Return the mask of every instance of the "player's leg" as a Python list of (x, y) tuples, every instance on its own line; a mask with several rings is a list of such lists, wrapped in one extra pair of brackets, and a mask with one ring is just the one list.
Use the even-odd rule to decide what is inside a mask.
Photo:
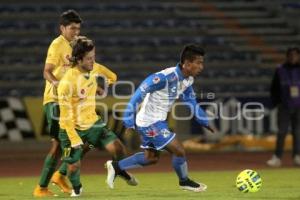
[[(117, 163), (120, 159), (124, 158), (126, 154), (125, 153), (126, 151), (124, 146), (119, 139), (116, 139), (111, 142), (106, 144), (105, 147), (105, 148), (112, 156), (114, 158), (113, 161), (108, 161), (106, 164), (107, 169), (109, 170), (113, 170), (114, 176), (112, 173), (111, 175), (111, 179), (113, 180), (118, 176), (125, 180), (126, 181), (128, 185), (134, 186), (138, 185), (138, 182), (134, 176), (128, 173), (125, 169), (122, 170), (118, 168), (115, 171), (113, 167), (115, 164), (113, 163)], [(106, 182), (110, 182), (112, 181), (108, 181)], [(113, 187), (114, 186), (110, 187), (113, 188)]]
[(275, 150), (274, 155), (267, 161), (267, 165), (271, 166), (272, 167), (277, 167), (281, 166), (281, 159), (283, 154), (285, 139), (288, 131), (290, 120), (290, 114), (288, 109), (283, 107), (284, 106), (279, 106), (278, 109), (277, 119), (278, 121), (278, 129), (279, 129), (277, 134)]
[(51, 148), (46, 157), (44, 161), (43, 167), (41, 173), (39, 183), (34, 190), (33, 194), (36, 198), (37, 197), (54, 196), (54, 192), (53, 194), (49, 189), (48, 191), (48, 187), (51, 177), (53, 174), (55, 170), (55, 168), (57, 164), (58, 157), (60, 156), (59, 153), (59, 143), (56, 138), (52, 138), (51, 141)]
[[(39, 184), (35, 189), (33, 193), (34, 196), (39, 197), (49, 196), (53, 196), (52, 192), (48, 190), (48, 186), (51, 178), (54, 172), (61, 154), (61, 151), (59, 145), (59, 140), (57, 139), (58, 135), (59, 126), (58, 122), (59, 110), (58, 106), (54, 103), (49, 103), (44, 106), (44, 112), (45, 112), (49, 130), (51, 138), (51, 147), (45, 159), (40, 178)], [(68, 186), (66, 182), (64, 181), (64, 177), (62, 174), (60, 184), (65, 186), (63, 191), (66, 192), (70, 192), (70, 188), (67, 188)], [(65, 163), (62, 163), (61, 168), (62, 171), (66, 171), (66, 167), (67, 167)]]
[(116, 171), (131, 169), (145, 166), (157, 163), (159, 159), (160, 155), (160, 150), (171, 141), (175, 134), (168, 132), (168, 135), (165, 131), (166, 125), (162, 122), (158, 122), (148, 127), (138, 127), (138, 131), (141, 135), (142, 142), (141, 146), (144, 150), (144, 152), (140, 152), (121, 160), (118, 162), (112, 162), (112, 170), (108, 170), (107, 182), (109, 187), (113, 187), (113, 176), (112, 174)]
[[(114, 187), (114, 181), (116, 176), (121, 174), (125, 172), (127, 173), (126, 170), (131, 169), (138, 168), (157, 163), (159, 159), (159, 152), (155, 150), (151, 149), (147, 149), (143, 151), (145, 152), (140, 152), (128, 157), (123, 159), (119, 161), (112, 161), (110, 160), (106, 162), (106, 165), (108, 172), (106, 181), (108, 185), (112, 190)], [(132, 185), (137, 185), (138, 183), (136, 179), (131, 175), (129, 174), (131, 178), (132, 179), (130, 180), (136, 184), (129, 184)]]
[(202, 183), (198, 183), (192, 180), (188, 177), (188, 166), (185, 153), (183, 146), (179, 140), (175, 137), (171, 142), (166, 145), (165, 149), (171, 153), (172, 155), (172, 165), (179, 179), (179, 184), (182, 189), (197, 192), (201, 192), (206, 190), (207, 186), (206, 185)]
[[(55, 151), (57, 152), (56, 161), (60, 160), (61, 154), (61, 149), (59, 143), (58, 135), (59, 129), (59, 107), (57, 103), (50, 103), (45, 105), (46, 111), (47, 119), (49, 119), (48, 123), (51, 125), (50, 128), (50, 135), (52, 135), (56, 140), (58, 142)], [(55, 185), (56, 185), (60, 188), (62, 192), (66, 193), (70, 193), (71, 189), (67, 182), (67, 163), (65, 162), (61, 162), (59, 169), (55, 172), (51, 174), (51, 182)]]
[(300, 117), (300, 109), (296, 108), (298, 109), (295, 109), (292, 117), (291, 118), (292, 131), (293, 139), (293, 155), (292, 153), (294, 164), (300, 166), (300, 123), (299, 125)]
[[(100, 120), (98, 120), (93, 126), (87, 134), (86, 136), (87, 140), (88, 143), (100, 149), (104, 148), (108, 151), (113, 158), (115, 160), (119, 160), (125, 157), (127, 151), (125, 147), (122, 143), (118, 138), (115, 133), (108, 128), (107, 127), (105, 123), (104, 123)], [(125, 170), (121, 170), (120, 172), (116, 174), (122, 178), (126, 181), (128, 185), (136, 186), (138, 183), (136, 179), (132, 175), (128, 174)]]
[[(149, 137), (149, 132), (153, 132), (153, 130), (148, 128), (139, 128), (138, 130), (139, 132), (142, 136), (142, 143), (141, 148), (143, 148), (145, 152), (139, 152), (133, 155), (121, 160), (117, 162), (113, 162), (114, 167), (119, 171), (120, 170), (124, 170), (136, 168), (157, 163), (159, 159), (160, 154), (155, 145), (160, 146), (161, 144), (162, 143), (155, 142), (155, 137)], [(151, 127), (155, 127), (154, 125)]]
[[(63, 157), (62, 155), (63, 160), (67, 163), (68, 169), (68, 177), (72, 185), (72, 187), (71, 196), (76, 197), (76, 196), (80, 196), (82, 191), (82, 185), (80, 179), (80, 171), (81, 163), (80, 161), (82, 157), (83, 151), (82, 147), (75, 148), (71, 148), (71, 144), (66, 132), (62, 129), (59, 134), (60, 145), (63, 150)], [(78, 131), (79, 135), (80, 135), (80, 131)]]

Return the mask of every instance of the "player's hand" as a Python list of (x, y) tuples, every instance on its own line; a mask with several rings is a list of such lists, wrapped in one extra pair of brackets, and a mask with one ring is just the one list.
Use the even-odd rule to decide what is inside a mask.
[(100, 87), (98, 85), (96, 92), (97, 95), (102, 96), (105, 92), (105, 90), (104, 90)]
[(59, 81), (53, 81), (52, 83), (55, 88), (57, 88), (59, 84)]
[(216, 132), (212, 127), (208, 126), (204, 126), (204, 128), (205, 128), (211, 132), (211, 133), (215, 133)]
[(81, 145), (74, 147), (71, 148), (70, 154), (63, 157), (63, 161), (68, 162), (66, 163), (72, 164), (77, 162), (81, 160), (83, 154), (83, 150)]

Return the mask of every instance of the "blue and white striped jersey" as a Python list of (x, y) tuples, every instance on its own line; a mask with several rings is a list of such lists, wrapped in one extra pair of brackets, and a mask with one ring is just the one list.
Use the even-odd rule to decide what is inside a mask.
[[(136, 125), (140, 127), (147, 127), (156, 122), (161, 121), (165, 121), (167, 117), (167, 114), (170, 110), (175, 100), (179, 98), (185, 102), (187, 102), (190, 107), (195, 115), (197, 122), (204, 126), (208, 126), (208, 121), (205, 113), (197, 103), (194, 91), (192, 87), (194, 80), (191, 76), (187, 78), (183, 77), (180, 67), (178, 65), (175, 67), (171, 67), (151, 75), (145, 79), (136, 91), (129, 102), (124, 114), (124, 119), (123, 119), (125, 127), (130, 128), (134, 128)], [(141, 108), (137, 114), (136, 113), (138, 107), (142, 102)]]

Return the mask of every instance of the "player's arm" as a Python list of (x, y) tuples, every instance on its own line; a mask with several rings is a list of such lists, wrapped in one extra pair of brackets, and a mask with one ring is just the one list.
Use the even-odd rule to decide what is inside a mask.
[(109, 85), (115, 83), (117, 80), (117, 75), (106, 67), (105, 66), (98, 63), (97, 62), (94, 66), (96, 74), (100, 76), (104, 76), (107, 82), (105, 82)]
[(56, 87), (57, 87), (59, 82), (55, 76), (54, 77), (53, 72), (55, 68), (58, 64), (60, 55), (60, 49), (58, 44), (54, 43), (52, 43), (49, 48), (47, 54), (47, 56), (44, 68), (43, 74), (45, 79), (55, 86)]
[(270, 91), (272, 106), (274, 106), (274, 107), (281, 103), (280, 88), (280, 79), (279, 75), (278, 68), (277, 68), (273, 77), (271, 84)]
[(45, 65), (43, 74), (45, 79), (47, 80), (56, 87), (57, 87), (59, 82), (53, 74), (53, 70), (55, 69), (55, 65), (54, 64), (46, 63)]
[(152, 93), (155, 91), (160, 90), (164, 88), (166, 84), (166, 79), (165, 75), (164, 75), (160, 73), (156, 74), (153, 74), (146, 78), (135, 92), (133, 96), (131, 98), (125, 110), (123, 117), (123, 121), (126, 128), (134, 128), (135, 126), (135, 115), (138, 107), (148, 93)]
[(71, 146), (75, 148), (78, 147), (83, 144), (83, 143), (80, 137), (75, 129), (74, 115), (73, 111), (72, 98), (72, 93), (75, 92), (72, 81), (66, 78), (62, 80), (58, 87), (58, 94), (60, 113), (60, 124), (61, 128), (65, 129), (67, 133), (69, 139), (71, 143)]
[(214, 131), (209, 125), (208, 119), (206, 114), (204, 110), (202, 109), (200, 105), (197, 105), (196, 96), (194, 91), (192, 87), (193, 86), (189, 86), (183, 93), (180, 97), (184, 102), (188, 103), (190, 110), (191, 108), (194, 112), (195, 117), (197, 122), (201, 125), (206, 128), (212, 132), (214, 132)]

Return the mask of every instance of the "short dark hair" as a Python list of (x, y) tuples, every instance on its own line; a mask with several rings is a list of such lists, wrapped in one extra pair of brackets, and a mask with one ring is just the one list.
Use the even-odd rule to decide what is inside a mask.
[(286, 52), (286, 56), (287, 56), (291, 53), (295, 51), (296, 52), (299, 54), (300, 54), (300, 49), (297, 47), (292, 47), (288, 48)]
[(83, 59), (87, 52), (89, 52), (95, 48), (93, 41), (88, 38), (84, 36), (79, 36), (71, 43), (72, 49), (72, 55), (71, 59), (70, 59), (74, 67), (77, 63), (78, 65), (78, 61)]
[(63, 12), (60, 17), (60, 22), (59, 20), (60, 25), (66, 26), (71, 24), (72, 23), (82, 23), (82, 20), (79, 14), (74, 10), (68, 10), (64, 12)]
[(182, 64), (183, 64), (185, 60), (189, 60), (190, 61), (194, 60), (196, 56), (204, 56), (205, 54), (205, 52), (203, 48), (199, 45), (193, 44), (188, 44), (190, 45), (186, 45), (183, 49), (181, 53), (180, 62)]

